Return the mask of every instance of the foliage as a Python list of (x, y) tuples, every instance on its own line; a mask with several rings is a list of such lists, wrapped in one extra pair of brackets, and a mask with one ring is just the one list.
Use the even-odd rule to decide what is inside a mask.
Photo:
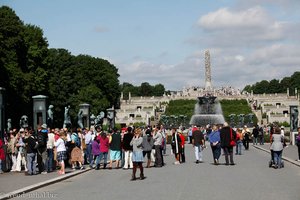
[[(229, 115), (232, 114), (238, 115), (241, 114), (247, 114), (252, 113), (251, 109), (248, 104), (246, 100), (240, 100), (236, 99), (234, 100), (222, 100), (220, 101), (223, 112), (223, 113), (225, 120), (226, 121), (230, 121), (229, 119)], [(254, 121), (256, 124), (257, 119), (255, 117)]]
[(125, 82), (124, 83), (120, 85), (120, 91), (123, 92), (123, 98), (125, 99), (129, 99), (129, 92), (130, 92), (132, 97), (137, 96), (163, 96), (163, 95), (165, 92), (165, 87), (161, 84), (157, 84), (153, 86), (148, 83), (149, 82), (144, 82), (139, 86), (135, 86), (129, 83)]
[[(4, 5), (0, 9), (0, 87), (6, 88), (6, 113), (7, 118), (11, 118), (13, 127), (16, 127), (22, 114), (27, 114), (31, 120), (32, 112), (32, 96), (41, 94), (48, 96), (48, 104), (54, 105), (54, 125), (60, 128), (63, 123), (64, 106), (71, 105), (71, 118), (75, 121), (77, 114), (79, 104), (86, 103), (90, 103), (92, 113), (97, 114), (101, 111), (106, 111), (107, 108), (118, 105), (120, 93), (118, 69), (106, 60), (85, 55), (72, 56), (66, 49), (48, 49), (48, 44), (47, 40), (43, 35), (43, 31), (39, 27), (32, 25), (24, 24), (12, 9)], [(74, 122), (71, 124), (78, 124)]]
[(263, 80), (252, 85), (248, 85), (242, 90), (250, 93), (252, 91), (256, 94), (261, 94), (265, 93), (269, 94), (274, 93), (285, 93), (289, 87), (290, 91), (290, 95), (294, 95), (295, 88), (300, 88), (300, 71), (296, 71), (291, 77), (284, 77), (281, 81), (276, 79), (272, 79), (271, 81)]

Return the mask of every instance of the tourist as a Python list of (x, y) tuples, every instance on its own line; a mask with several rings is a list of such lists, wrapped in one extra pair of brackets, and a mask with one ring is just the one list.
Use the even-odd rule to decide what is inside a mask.
[(298, 129), (298, 134), (296, 138), (296, 144), (298, 148), (298, 157), (297, 161), (300, 161), (300, 127), (298, 127), (297, 131)]
[(95, 165), (96, 165), (95, 169), (98, 170), (100, 167), (100, 161), (99, 157), (100, 153), (100, 144), (99, 144), (100, 142), (98, 138), (96, 137), (95, 137), (91, 144), (92, 148), (91, 153), (93, 157), (89, 163), (89, 165), (91, 169), (95, 167), (93, 167), (94, 160), (96, 160)]
[(48, 170), (47, 163), (47, 146), (48, 134), (47, 125), (45, 124), (44, 123), (39, 131), (38, 129), (37, 137), (38, 145), (37, 150), (38, 154), (37, 155), (37, 159), (39, 171), (39, 173), (46, 174), (47, 174), (47, 168)]
[(180, 159), (180, 163), (185, 163), (185, 135), (184, 137), (183, 133), (181, 129), (179, 129), (178, 133), (181, 140), (181, 146)]
[(81, 141), (76, 129), (73, 129), (73, 132), (71, 136), (72, 141), (71, 143), (75, 145), (75, 146), (71, 152), (71, 157), (72, 169), (75, 170), (76, 168), (77, 163), (79, 164), (79, 168), (82, 170), (84, 169), (83, 164), (84, 159), (83, 159), (81, 147)]
[(260, 145), (264, 145), (264, 127), (262, 123), (259, 127), (259, 135), (258, 138), (259, 136)]
[(221, 154), (220, 137), (220, 133), (218, 129), (217, 125), (214, 124), (212, 127), (212, 130), (210, 134), (209, 135), (209, 140), (213, 155), (213, 160), (215, 165), (218, 165), (219, 163), (219, 159)]
[(192, 136), (193, 130), (192, 132), (192, 127), (190, 127), (188, 131), (189, 144), (192, 144)]
[(16, 171), (17, 155), (17, 150), (16, 145), (17, 141), (16, 136), (16, 132), (12, 130), (10, 130), (10, 138), (8, 144), (7, 152), (10, 160), (11, 160), (12, 163), (11, 168), (11, 172), (15, 172)]
[(163, 137), (162, 146), (162, 151), (163, 155), (166, 155), (166, 150), (167, 138), (167, 134), (165, 129), (163, 125), (161, 125), (160, 128), (161, 133)]
[(150, 168), (151, 160), (151, 152), (154, 145), (154, 142), (152, 137), (151, 130), (149, 129), (147, 129), (145, 135), (143, 137), (143, 144), (142, 142), (143, 150), (143, 157), (147, 156), (147, 163), (146, 168)]
[(180, 155), (182, 150), (181, 139), (179, 133), (181, 131), (180, 129), (176, 130), (176, 128), (173, 128), (172, 131), (172, 137), (171, 142), (172, 152), (173, 152), (175, 156), (175, 160), (176, 160), (174, 163), (175, 165), (180, 164)]
[(204, 136), (201, 130), (200, 131), (200, 127), (196, 127), (195, 129), (194, 127), (192, 142), (195, 151), (196, 163), (196, 164), (204, 162), (203, 161), (203, 156), (202, 152), (204, 147), (205, 147), (205, 143)]
[(16, 146), (17, 148), (17, 157), (16, 170), (17, 172), (21, 172), (22, 166), (23, 163), (25, 170), (26, 173), (27, 171), (27, 167), (25, 155), (26, 155), (25, 143), (23, 141), (21, 136), (24, 132), (25, 131), (24, 128), (21, 128), (18, 133), (16, 138), (17, 140)]
[(86, 147), (85, 150), (85, 156), (87, 163), (91, 163), (93, 159), (92, 149), (93, 137), (93, 132), (87, 129), (85, 129), (84, 132), (85, 132), (84, 137), (84, 143)]
[[(115, 130), (113, 130), (111, 135), (110, 136), (109, 140), (110, 148), (110, 162), (109, 169), (112, 169), (112, 164), (114, 160), (115, 162), (115, 168), (118, 169), (119, 169), (119, 164), (121, 157), (121, 135), (119, 131)], [(100, 146), (101, 148), (101, 143)]]
[(37, 141), (36, 140), (32, 135), (32, 130), (25, 129), (25, 132), (21, 134), (22, 139), (26, 145), (26, 151), (27, 163), (27, 167), (28, 171), (24, 173), (26, 174), (24, 175), (35, 175), (37, 174), (36, 167), (36, 155), (37, 151), (36, 149), (37, 145)]
[(252, 140), (253, 145), (257, 145), (258, 141), (259, 129), (258, 125), (255, 125), (252, 131), (252, 136), (253, 142)]
[(222, 129), (220, 131), (220, 136), (221, 148), (223, 148), (223, 151), (225, 155), (225, 165), (229, 165), (229, 161), (230, 161), (230, 165), (235, 165), (233, 158), (233, 146), (229, 143), (231, 143), (231, 141), (236, 139), (236, 132), (230, 127), (229, 126), (227, 122), (225, 122)]
[(282, 167), (281, 162), (282, 153), (284, 146), (283, 147), (284, 142), (284, 138), (281, 134), (281, 131), (277, 126), (274, 130), (274, 135), (273, 133), (270, 143), (271, 141), (271, 145), (270, 149), (272, 150), (274, 161), (275, 169), (280, 168)]
[(106, 132), (103, 131), (99, 137), (97, 138), (99, 138), (100, 146), (100, 152), (99, 159), (100, 163), (103, 157), (104, 162), (103, 163), (103, 169), (106, 169), (107, 163), (107, 158), (110, 144), (109, 146), (109, 138), (107, 136)]
[(52, 128), (52, 130), (48, 132), (47, 149), (47, 172), (51, 172), (53, 171), (53, 167), (54, 153), (54, 149), (53, 151), (55, 139), (54, 138), (55, 134), (54, 136), (54, 131)]
[(133, 147), (133, 156), (132, 154), (133, 168), (132, 177), (131, 179), (132, 181), (136, 180), (136, 175), (137, 167), (139, 167), (140, 171), (140, 178), (142, 181), (145, 177), (143, 171), (143, 149), (142, 147), (143, 139), (141, 136), (141, 132), (142, 132), (140, 128), (136, 128), (134, 132), (134, 137), (133, 137), (131, 142), (130, 143)]
[(241, 129), (237, 129), (236, 134), (236, 155), (242, 155), (243, 138), (242, 130)]
[(123, 169), (127, 170), (129, 166), (129, 168), (133, 168), (132, 157), (132, 150), (133, 150), (131, 145), (130, 144), (131, 141), (133, 137), (132, 128), (133, 127), (128, 127), (123, 137), (123, 145), (122, 145), (124, 152), (124, 164)]
[(155, 127), (153, 133), (154, 135), (153, 136), (155, 152), (155, 165), (153, 166), (158, 167), (162, 167), (163, 165), (162, 150), (161, 145), (162, 147), (162, 143), (163, 137), (160, 131), (158, 131)]
[(249, 150), (250, 133), (250, 132), (246, 125), (245, 125), (242, 131), (243, 137), (243, 143), (245, 150)]
[(3, 149), (4, 144), (1, 137), (0, 138), (0, 174), (2, 174), (3, 173), (2, 168), (2, 161), (6, 160), (5, 159), (5, 155), (4, 148)]
[(54, 144), (56, 148), (57, 156), (56, 155), (57, 162), (58, 162), (60, 166), (60, 170), (57, 172), (60, 174), (65, 174), (65, 162), (63, 162), (67, 159), (67, 155), (65, 143), (66, 138), (65, 137), (65, 132), (66, 131), (62, 130), (60, 132), (59, 130), (59, 135), (58, 139), (57, 136)]

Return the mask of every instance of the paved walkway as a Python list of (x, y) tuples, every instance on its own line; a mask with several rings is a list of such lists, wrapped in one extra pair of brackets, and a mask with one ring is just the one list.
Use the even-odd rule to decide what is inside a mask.
[[(73, 170), (69, 169), (65, 175), (59, 175), (55, 172), (46, 174), (46, 175), (26, 176), (22, 173), (5, 173), (0, 175), (0, 199), (6, 199), (17, 196), (17, 194), (23, 194), (37, 189), (69, 178), (88, 171), (90, 169), (71, 171)], [(300, 162), (296, 161), (297, 157), (297, 146), (289, 146), (284, 149), (283, 158), (284, 160), (300, 167)], [(254, 147), (267, 153), (269, 153), (269, 148), (270, 144), (263, 145), (256, 145), (252, 147)]]

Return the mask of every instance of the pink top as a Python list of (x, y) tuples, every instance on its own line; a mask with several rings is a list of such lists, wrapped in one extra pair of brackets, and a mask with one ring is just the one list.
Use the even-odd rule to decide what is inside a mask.
[(108, 152), (109, 150), (109, 138), (105, 136), (106, 137), (99, 137), (100, 143), (100, 152)]

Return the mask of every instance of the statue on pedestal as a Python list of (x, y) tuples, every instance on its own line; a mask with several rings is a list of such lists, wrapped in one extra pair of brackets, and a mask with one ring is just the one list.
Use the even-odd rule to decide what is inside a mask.
[(47, 118), (47, 123), (48, 127), (53, 128), (53, 111), (51, 110), (55, 107), (53, 105), (49, 105), (49, 107), (47, 113), (48, 117)]
[(12, 128), (11, 121), (10, 117), (7, 121), (7, 133), (9, 133)]
[(72, 125), (69, 111), (70, 110), (70, 106), (66, 106), (68, 107), (65, 107), (64, 117), (64, 121), (63, 128), (71, 128)]
[(83, 123), (83, 111), (80, 109), (77, 116), (78, 120), (77, 122), (78, 126), (82, 129), (84, 128)]

